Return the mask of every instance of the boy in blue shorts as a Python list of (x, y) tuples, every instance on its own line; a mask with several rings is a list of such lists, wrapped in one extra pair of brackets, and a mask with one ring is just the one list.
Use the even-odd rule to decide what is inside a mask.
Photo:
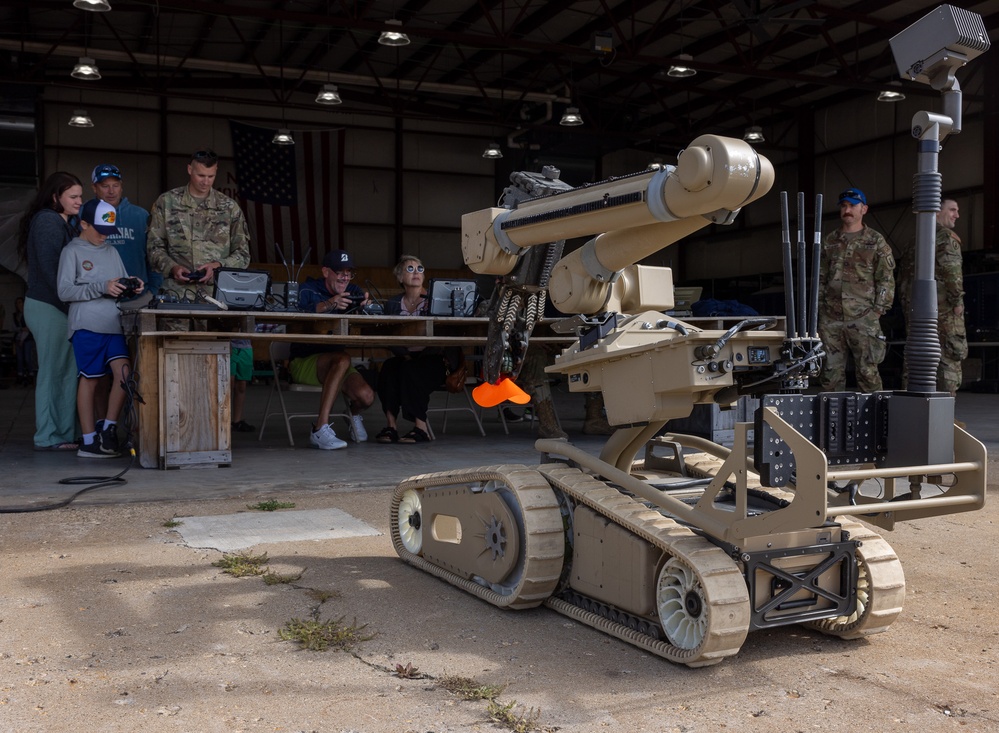
[[(120, 281), (128, 276), (118, 252), (106, 243), (107, 236), (118, 233), (115, 208), (104, 201), (94, 199), (84, 204), (80, 211), (80, 235), (69, 242), (60, 255), (57, 281), (59, 298), (69, 304), (68, 337), (72, 344), (78, 370), (77, 409), (84, 436), (77, 456), (89, 458), (113, 458), (119, 456), (116, 422), (125, 400), (125, 393), (121, 385), (130, 361), (122, 331), (116, 299), (129, 288)], [(94, 395), (99, 381), (110, 373), (114, 378), (108, 401), (107, 413), (103, 419), (95, 421)], [(134, 292), (140, 294), (145, 284), (139, 279)]]

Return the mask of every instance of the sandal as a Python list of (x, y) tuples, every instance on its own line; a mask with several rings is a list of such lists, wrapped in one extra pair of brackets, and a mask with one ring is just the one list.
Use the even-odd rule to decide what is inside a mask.
[(79, 449), (80, 444), (76, 442), (65, 442), (49, 446), (34, 446), (34, 451), (75, 451)]
[(404, 436), (399, 438), (399, 442), (408, 444), (429, 442), (432, 440), (427, 433), (418, 427), (414, 427), (411, 431)]
[(397, 430), (391, 427), (384, 427), (377, 435), (375, 439), (377, 443), (397, 443), (400, 439)]

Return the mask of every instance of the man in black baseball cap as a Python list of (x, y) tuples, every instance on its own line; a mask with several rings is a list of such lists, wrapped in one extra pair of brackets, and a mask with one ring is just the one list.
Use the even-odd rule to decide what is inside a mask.
[(343, 250), (335, 250), (328, 253), (324, 256), (322, 266), (336, 272), (344, 270), (349, 270), (353, 271), (355, 267), (353, 259), (347, 251)]
[[(319, 412), (310, 437), (311, 444), (322, 450), (334, 450), (346, 447), (347, 443), (339, 438), (329, 424), (331, 411), (338, 395), (342, 391), (346, 396), (350, 405), (351, 420), (350, 431), (354, 440), (360, 442), (368, 440), (361, 413), (374, 402), (374, 392), (366, 380), (351, 364), (349, 356), (341, 347), (318, 344), (302, 344), (292, 343), (289, 368), (294, 382), (322, 387)], [(314, 313), (339, 314), (357, 311), (369, 301), (369, 294), (352, 282), (355, 275), (354, 259), (344, 249), (327, 252), (322, 261), (322, 278), (309, 278), (300, 288), (298, 310)]]

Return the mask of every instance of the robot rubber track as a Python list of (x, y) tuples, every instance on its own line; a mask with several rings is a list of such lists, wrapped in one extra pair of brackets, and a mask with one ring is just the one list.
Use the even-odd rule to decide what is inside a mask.
[[(714, 664), (738, 652), (749, 630), (749, 601), (745, 582), (736, 564), (721, 550), (683, 526), (580, 471), (561, 464), (547, 464), (535, 469), (517, 465), (497, 466), (421, 475), (407, 480), (397, 487), (391, 505), (392, 542), (403, 560), (497, 606), (508, 608), (530, 608), (544, 603), (552, 609), (676, 663), (694, 667)], [(574, 505), (583, 505), (641, 538), (663, 553), (667, 576), (676, 580), (665, 592), (682, 598), (667, 624), (685, 646), (677, 646), (553, 596), (562, 574), (566, 553), (566, 537), (558, 493)], [(467, 491), (475, 495), (502, 492), (518, 525), (524, 528), (516, 548), (511, 541), (506, 550), (518, 552), (511, 582), (498, 586), (476, 582), (471, 567), (490, 547), (489, 535), (496, 525), (486, 511), (462, 518), (466, 561), (446, 567), (438, 560), (432, 561), (421, 554), (422, 540), (415, 539), (414, 532), (429, 532), (433, 519), (422, 509), (433, 500), (435, 492)], [(693, 616), (683, 607), (682, 595), (696, 594), (700, 611)], [(443, 503), (453, 497), (439, 497)]]
[[(696, 667), (711, 665), (739, 652), (750, 629), (751, 605), (741, 568), (729, 555), (688, 528), (576, 468), (557, 463), (538, 466), (504, 465), (420, 475), (403, 482), (395, 491), (391, 507), (392, 540), (401, 559), (500, 608), (522, 609), (545, 605), (562, 614), (675, 663)], [(565, 534), (572, 531), (573, 513), (582, 505), (663, 553), (656, 568), (659, 626), (647, 633), (649, 619), (613, 612), (594, 612), (602, 604), (561, 591), (573, 557)], [(905, 587), (900, 561), (887, 543), (876, 533), (857, 522), (842, 522), (842, 527), (858, 542), (857, 607), (851, 615), (806, 623), (809, 628), (845, 639), (854, 639), (885, 631), (901, 611)], [(461, 527), (452, 541), (458, 553), (442, 560), (435, 552), (424, 553), (423, 532), (432, 530), (435, 506), (451, 513), (460, 495), (473, 502), (458, 520)], [(710, 476), (720, 468), (721, 460), (701, 453), (688, 464), (689, 473)], [(506, 564), (501, 582), (488, 582), (477, 574), (488, 555)], [(494, 510), (478, 505), (477, 496), (495, 502), (498, 495), (509, 512), (505, 522), (496, 519)]]
[[(849, 616), (826, 619), (803, 624), (825, 634), (848, 640), (858, 639), (885, 631), (901, 613), (905, 595), (905, 579), (901, 563), (891, 546), (879, 534), (858, 522), (845, 520), (838, 523), (859, 544), (856, 554), (858, 573), (856, 593), (856, 611)], [(715, 476), (722, 466), (722, 460), (705, 452), (684, 456), (688, 475), (709, 478)], [(779, 499), (793, 500), (793, 492), (771, 488), (763, 488), (766, 492)], [(749, 474), (749, 487), (761, 488), (757, 475)]]

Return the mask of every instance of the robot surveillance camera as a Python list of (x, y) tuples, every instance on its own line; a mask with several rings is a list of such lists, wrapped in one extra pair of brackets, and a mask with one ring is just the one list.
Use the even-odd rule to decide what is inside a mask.
[(958, 67), (975, 58), (990, 48), (990, 42), (982, 18), (979, 14), (947, 4), (940, 6), (889, 40), (900, 75), (911, 80), (932, 85), (934, 78), (941, 72), (946, 72), (948, 76)]

